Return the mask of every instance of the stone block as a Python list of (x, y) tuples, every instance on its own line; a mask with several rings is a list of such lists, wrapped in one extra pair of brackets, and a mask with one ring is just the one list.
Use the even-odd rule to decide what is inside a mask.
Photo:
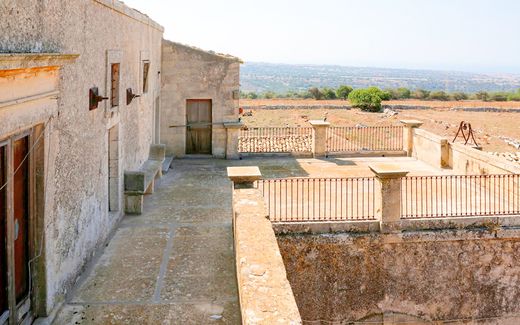
[(150, 147), (149, 159), (162, 161), (165, 159), (165, 155), (166, 147), (164, 144), (152, 144)]
[(143, 195), (125, 195), (125, 213), (131, 215), (136, 215), (142, 214), (143, 209), (144, 199)]
[(140, 192), (142, 193), (146, 191), (145, 173), (140, 171), (125, 171), (124, 176), (124, 186), (125, 192)]

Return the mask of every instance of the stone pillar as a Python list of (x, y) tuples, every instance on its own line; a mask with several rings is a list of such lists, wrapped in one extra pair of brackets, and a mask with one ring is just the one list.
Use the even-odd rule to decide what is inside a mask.
[(400, 122), (403, 124), (405, 128), (403, 136), (403, 148), (407, 153), (407, 157), (411, 157), (413, 153), (413, 138), (414, 130), (412, 129), (418, 128), (422, 126), (423, 122), (416, 120), (401, 120)]
[(238, 150), (238, 146), (240, 129), (244, 126), (242, 122), (228, 122), (223, 124), (227, 131), (226, 142), (226, 159), (239, 159), (240, 157)]
[(327, 153), (327, 130), (331, 123), (321, 120), (312, 120), (309, 121), (313, 128), (313, 157), (315, 158), (326, 157)]
[(262, 178), (261, 172), (257, 166), (248, 166), (246, 167), (228, 167), (227, 172), (228, 176), (233, 183), (235, 189), (254, 188), (254, 182)]
[(380, 189), (379, 193), (376, 192), (376, 211), (380, 211), (381, 232), (391, 232), (398, 229), (401, 215), (401, 178), (407, 175), (408, 171), (400, 169), (399, 166), (387, 164), (378, 164), (374, 165), (370, 165), (369, 167), (375, 175)]

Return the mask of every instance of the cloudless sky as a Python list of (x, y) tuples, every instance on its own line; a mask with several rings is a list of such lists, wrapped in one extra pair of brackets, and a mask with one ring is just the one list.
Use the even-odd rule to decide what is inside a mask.
[(498, 73), (520, 73), (520, 0), (251, 0), (124, 0), (128, 5), (142, 11), (165, 27), (164, 38), (206, 49), (238, 56), (245, 61), (302, 64), (332, 64), (352, 66), (435, 69)]

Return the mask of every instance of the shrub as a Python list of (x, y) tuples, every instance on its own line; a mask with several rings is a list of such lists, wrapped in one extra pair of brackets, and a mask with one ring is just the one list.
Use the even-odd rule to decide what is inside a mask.
[(516, 92), (518, 93), (512, 93), (508, 95), (507, 100), (510, 101), (520, 101), (520, 91)]
[(488, 101), (490, 97), (488, 93), (484, 91), (480, 91), (476, 93), (475, 96), (476, 99), (484, 101)]
[(325, 88), (321, 90), (321, 92), (323, 96), (323, 98), (327, 100), (331, 100), (336, 99), (336, 93), (334, 89), (329, 88)]
[(322, 93), (318, 88), (314, 87), (313, 87), (309, 89), (308, 92), (312, 98), (316, 99), (317, 100), (321, 100), (323, 98), (323, 94)]
[(429, 99), (434, 100), (438, 100), (445, 101), (449, 100), (449, 96), (443, 91), (434, 91), (436, 92), (431, 92), (429, 96)]
[(246, 98), (251, 99), (257, 99), (258, 97), (258, 96), (255, 92), (251, 92), (246, 94)]
[(272, 99), (276, 97), (276, 93), (275, 93), (271, 91), (267, 91), (262, 94), (262, 97), (265, 99)]
[(428, 99), (431, 92), (423, 89), (418, 89), (414, 91), (412, 95), (413, 98), (421, 100)]
[(337, 98), (345, 100), (347, 99), (349, 95), (353, 90), (353, 88), (349, 86), (343, 85), (340, 85), (336, 91), (336, 94)]
[(507, 93), (497, 92), (498, 93), (493, 93), (490, 97), (492, 101), (507, 101), (508, 95)]
[(366, 89), (358, 89), (354, 90), (349, 94), (348, 98), (351, 104), (355, 107), (359, 108), (364, 111), (375, 112), (379, 112), (381, 109), (381, 105), (382, 97), (384, 92), (379, 89), (375, 87), (371, 87)]
[(380, 96), (381, 100), (386, 101), (390, 100), (392, 99), (392, 95), (390, 91), (383, 91), (378, 89), (380, 92)]
[(456, 101), (459, 101), (468, 99), (468, 95), (463, 92), (455, 92), (451, 94), (451, 98)]
[(403, 87), (396, 89), (393, 93), (394, 100), (395, 99), (407, 99), (411, 98), (411, 92), (409, 89)]

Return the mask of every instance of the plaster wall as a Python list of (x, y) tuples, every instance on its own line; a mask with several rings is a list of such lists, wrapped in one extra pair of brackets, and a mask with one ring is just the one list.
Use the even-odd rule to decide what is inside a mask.
[[(0, 139), (30, 126), (17, 116), (37, 116), (46, 110), (53, 116), (46, 129), (45, 144), (48, 148), (46, 159), (45, 228), (46, 309), (40, 316), (50, 312), (65, 296), (96, 249), (102, 246), (122, 216), (122, 211), (108, 212), (108, 130), (115, 125), (119, 124), (119, 169), (120, 189), (122, 194), (122, 174), (124, 170), (138, 168), (147, 158), (154, 131), (153, 106), (160, 89), (161, 44), (163, 29), (147, 17), (125, 6), (120, 1), (97, 0), (45, 1), (15, 0), (0, 1), (0, 52), (36, 52), (71, 53), (80, 54), (75, 62), (63, 65), (59, 71), (58, 88), (59, 93), (54, 100), (58, 107), (38, 105), (35, 101), (23, 107), (13, 106), (0, 111)], [(121, 68), (119, 108), (112, 114), (106, 114), (104, 101), (97, 110), (89, 111), (88, 91), (92, 87), (99, 87), (100, 95), (108, 95), (107, 68), (107, 54), (109, 50), (116, 50)], [(125, 89), (130, 88), (140, 95), (142, 58), (144, 52), (150, 61), (149, 91), (126, 106)], [(0, 94), (9, 85), (0, 77)], [(37, 83), (44, 88), (49, 85)], [(19, 92), (15, 97), (25, 95)], [(31, 83), (30, 78), (25, 81)]]
[(212, 153), (214, 157), (223, 158), (226, 153), (226, 131), (223, 122), (234, 122), (238, 120), (238, 108), (239, 102), (238, 98), (234, 99), (233, 91), (239, 91), (239, 79), (240, 61), (236, 58), (212, 53), (169, 41), (163, 41), (162, 54), (162, 86), (161, 96), (162, 100), (161, 115), (161, 142), (166, 144), (166, 153), (175, 157), (185, 157), (186, 147), (186, 103), (188, 99), (212, 99)]
[[(363, 234), (289, 235), (277, 236), (288, 277), (303, 320), (347, 321), (366, 320), (379, 316), (384, 317), (390, 314), (398, 314), (415, 319), (414, 323), (433, 321), (502, 317), (519, 314), (520, 308), (517, 302), (520, 297), (520, 288), (517, 280), (520, 275), (520, 232), (516, 230), (489, 230), (485, 228), (470, 230), (448, 230), (432, 232), (412, 232), (400, 234)], [(495, 319), (497, 325), (501, 323), (499, 319)]]

